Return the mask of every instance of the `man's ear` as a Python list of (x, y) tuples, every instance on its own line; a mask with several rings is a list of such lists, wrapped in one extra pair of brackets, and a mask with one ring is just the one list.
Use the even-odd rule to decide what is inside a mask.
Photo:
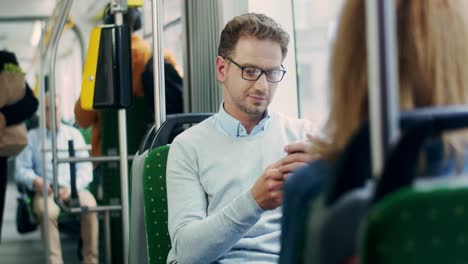
[(224, 58), (220, 56), (217, 56), (216, 61), (216, 76), (218, 81), (222, 83), (224, 82), (225, 78), (225, 74), (227, 69), (226, 68), (226, 62)]

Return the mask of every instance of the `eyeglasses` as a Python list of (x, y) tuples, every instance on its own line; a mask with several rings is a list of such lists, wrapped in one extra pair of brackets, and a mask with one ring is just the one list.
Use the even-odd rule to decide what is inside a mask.
[(228, 57), (225, 58), (234, 64), (242, 70), (242, 78), (245, 80), (252, 81), (256, 81), (260, 78), (262, 74), (265, 74), (267, 82), (276, 83), (280, 82), (283, 78), (286, 72), (286, 71), (283, 66), (284, 65), (281, 65), (282, 69), (266, 70), (259, 69), (254, 67), (248, 67), (242, 66), (237, 63)]

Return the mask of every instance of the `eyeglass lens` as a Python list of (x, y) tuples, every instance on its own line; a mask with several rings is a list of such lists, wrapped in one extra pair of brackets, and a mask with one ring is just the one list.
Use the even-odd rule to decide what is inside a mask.
[[(243, 78), (247, 80), (251, 80), (253, 81), (258, 80), (262, 72), (260, 69), (247, 67), (243, 69)], [(270, 71), (265, 71), (266, 79), (271, 82), (277, 82), (281, 81), (282, 78), (284, 73), (282, 70), (268, 70)]]

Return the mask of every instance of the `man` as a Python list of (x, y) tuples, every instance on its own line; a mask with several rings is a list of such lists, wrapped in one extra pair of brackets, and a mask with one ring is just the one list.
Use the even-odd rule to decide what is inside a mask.
[(217, 114), (179, 135), (170, 146), (167, 169), (167, 184), (169, 215), (169, 229), (172, 245), (167, 263), (277, 263), (280, 249), (280, 225), (283, 182), (290, 172), (310, 161), (310, 157), (305, 152), (306, 144), (298, 141), (306, 139), (306, 132), (311, 130), (310, 122), (302, 120), (293, 120), (267, 109), (278, 85), (285, 73), (282, 63), (286, 55), (289, 36), (275, 21), (265, 15), (255, 14), (246, 14), (233, 18), (222, 31), (216, 62), (217, 80), (224, 85), (224, 100)]
[[(36, 111), (38, 103), (27, 83), (25, 83), (23, 74), (15, 54), (4, 50), (0, 50), (0, 96), (3, 103), (0, 103), (0, 142), (3, 142), (6, 130), (9, 126), (21, 124), (25, 120), (29, 118)], [(7, 181), (7, 163), (8, 157), (4, 156), (0, 156), (0, 240), (3, 220), (3, 214), (5, 202), (5, 197)], [(6, 104), (5, 99), (10, 98), (10, 100), (13, 93), (4, 93), (8, 91), (12, 92), (13, 89), (18, 91), (25, 90), (24, 96), (20, 100)], [(18, 82), (11, 82), (12, 79), (18, 81), (18, 76), (23, 88), (12, 85)]]
[[(43, 154), (41, 150), (41, 143), (39, 129), (33, 129), (28, 134), (28, 144), (24, 151), (16, 158), (16, 181), (27, 186), (30, 189), (35, 191), (33, 203), (33, 208), (38, 217), (40, 224), (42, 237), (44, 237), (44, 225), (43, 220), (44, 208), (43, 185), (46, 184), (48, 191), (48, 212), (50, 247), (50, 251), (49, 262), (52, 264), (63, 263), (58, 227), (57, 219), (60, 213), (60, 209), (53, 199), (53, 193), (51, 187), (52, 177), (52, 154), (50, 151)], [(83, 241), (83, 263), (98, 263), (98, 222), (96, 213), (87, 213), (81, 215), (81, 237)], [(89, 157), (88, 151), (83, 150), (86, 146), (83, 138), (80, 132), (73, 127), (60, 123), (61, 117), (59, 104), (59, 100), (56, 101), (57, 148), (60, 150), (68, 149), (68, 141), (73, 139), (77, 157)], [(92, 165), (89, 161), (84, 163), (76, 163), (76, 184), (78, 192), (80, 206), (96, 207), (96, 202), (92, 194), (85, 189), (92, 180)], [(66, 203), (70, 200), (71, 189), (69, 164), (63, 163), (59, 163), (58, 168), (59, 198)], [(50, 115), (50, 98), (48, 95), (45, 100), (46, 108), (46, 149), (51, 149), (51, 134), (50, 130), (51, 126)], [(41, 156), (45, 154), (46, 162), (46, 180), (41, 176), (42, 171)], [(58, 151), (59, 157), (68, 157), (68, 152), (64, 151)]]

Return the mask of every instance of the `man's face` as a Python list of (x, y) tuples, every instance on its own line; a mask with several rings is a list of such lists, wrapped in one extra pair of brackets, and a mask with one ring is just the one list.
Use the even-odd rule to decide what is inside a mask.
[(281, 48), (278, 43), (270, 40), (260, 40), (254, 37), (241, 37), (238, 42), (233, 52), (228, 59), (217, 56), (217, 79), (224, 85), (224, 107), (226, 111), (234, 117), (240, 119), (244, 117), (253, 118), (262, 116), (269, 105), (274, 95), (278, 83), (272, 83), (267, 81), (265, 74), (262, 74), (258, 80), (254, 81), (245, 80), (242, 76), (242, 69), (229, 60), (231, 59), (241, 66), (257, 68), (263, 70), (268, 70), (281, 69), (282, 57)]

